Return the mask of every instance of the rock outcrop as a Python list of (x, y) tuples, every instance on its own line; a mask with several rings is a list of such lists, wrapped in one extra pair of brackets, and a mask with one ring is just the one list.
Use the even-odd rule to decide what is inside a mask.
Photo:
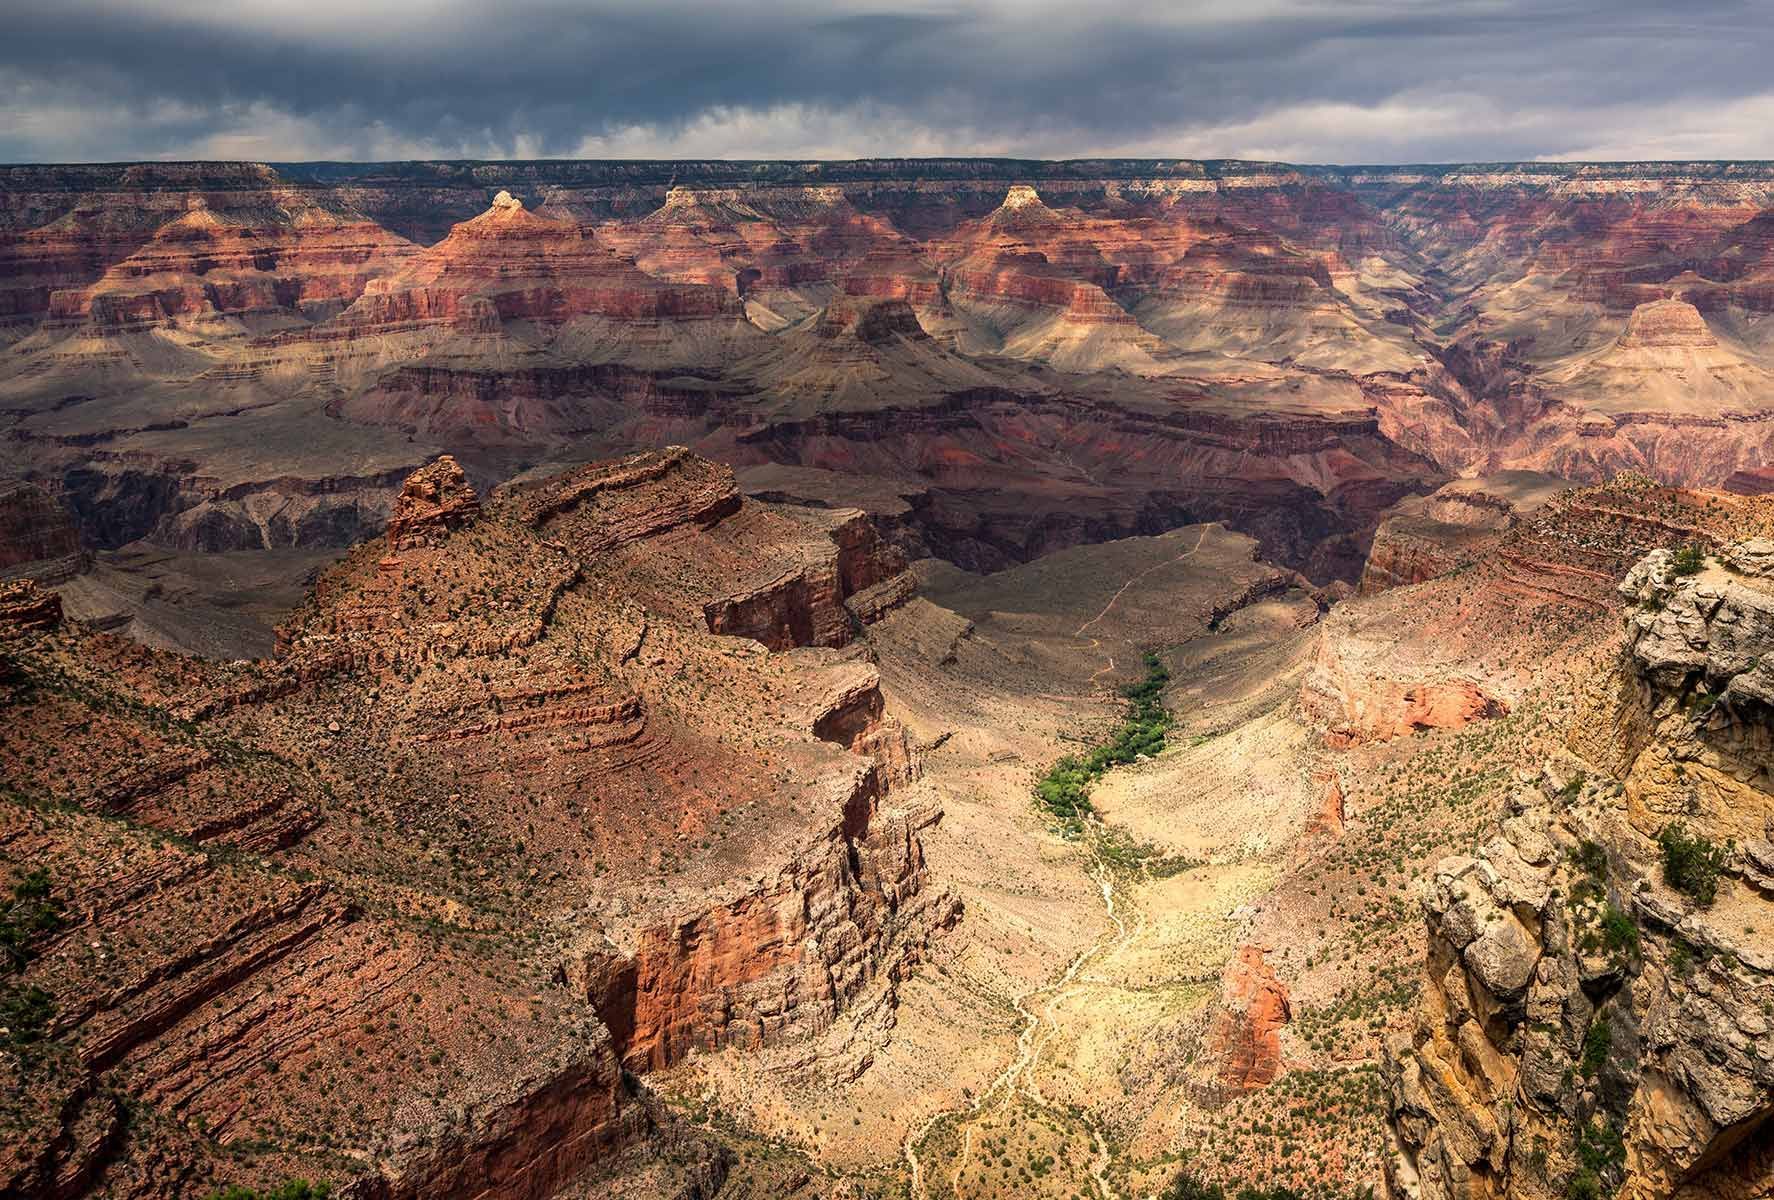
[(1406, 498), (1393, 508), (1376, 529), (1358, 589), (1369, 594), (1388, 588), (1422, 582), (1466, 566), (1497, 544), (1499, 536), (1522, 517), (1536, 510), (1566, 485), (1561, 480), (1529, 472), (1506, 472), (1491, 477), (1455, 480), (1427, 496)]
[(1267, 1086), (1281, 1073), (1280, 1029), (1292, 1018), (1288, 991), (1266, 961), (1264, 948), (1245, 944), (1224, 973), (1220, 1002), (1205, 1047), (1206, 1060), (1215, 1066), (1218, 1095), (1230, 1097)]
[(1336, 611), (1322, 625), (1317, 653), (1301, 687), (1301, 704), (1308, 717), (1323, 728), (1326, 743), (1335, 748), (1385, 741), (1425, 730), (1457, 730), (1475, 721), (1497, 717), (1510, 711), (1507, 699), (1491, 694), (1480, 679), (1462, 677), (1463, 667), (1456, 661), (1438, 659), (1438, 646), (1404, 645), (1393, 636), (1381, 614)]
[(402, 486), (386, 528), (386, 536), (396, 549), (410, 548), (432, 531), (445, 532), (469, 523), (479, 511), (479, 501), (465, 474), (454, 458), (445, 454), (433, 463), (408, 477)]
[[(1718, 838), (1763, 838), (1774, 815), (1774, 648), (1774, 542), (1763, 539), (1724, 545), (1714, 556), (1695, 547), (1683, 552), (1655, 551), (1634, 568), (1620, 588), (1631, 603), (1621, 687), (1604, 707), (1596, 741), (1612, 739), (1612, 753), (1605, 760), (1618, 766), (1628, 795), (1630, 819), (1642, 834), (1653, 835), (1666, 822), (1687, 819)], [(1580, 742), (1590, 754), (1604, 755), (1609, 747)]]
[[(1767, 749), (1774, 716), (1761, 697), (1756, 667), (1774, 646), (1765, 584), (1769, 542), (1724, 546), (1715, 560), (1658, 549), (1636, 565), (1625, 582), (1627, 637), (1610, 677), (1598, 681), (1570, 728), (1572, 756), (1551, 761), (1538, 781), (1522, 789), (1479, 852), (1442, 861), (1424, 899), (1429, 935), (1426, 981), (1414, 1028), (1389, 1042), (1385, 1068), (1400, 1156), (1393, 1182), (1418, 1197), (1601, 1195), (1640, 1197), (1763, 1196), (1774, 1184), (1765, 1135), (1774, 1114), (1774, 1059), (1766, 1051), (1774, 985), (1764, 864), (1774, 796)], [(1671, 827), (1723, 847), (1716, 886), (1673, 873), (1658, 837)]]
[[(750, 1047), (818, 1036), (846, 1015), (890, 1030), (899, 982), (959, 913), (955, 897), (928, 882), (920, 834), (941, 812), (897, 797), (917, 768), (842, 601), (900, 579), (905, 564), (856, 513), (780, 508), (741, 499), (730, 470), (678, 450), (592, 465), (475, 496), (458, 464), (446, 456), (406, 480), (387, 531), (324, 572), (268, 662), (215, 664), (159, 652), (60, 619), (56, 597), (29, 580), (0, 584), (0, 885), (40, 865), (69, 924), (53, 923), (5, 986), (41, 989), (53, 1011), (30, 1055), (0, 1054), (10, 1105), (0, 1151), (0, 1191), (141, 1198), (303, 1175), (358, 1197), (551, 1196), (623, 1166), (631, 1149), (702, 1136), (675, 1126), (633, 1074), (671, 1065), (695, 1048)], [(821, 563), (851, 642), (840, 652), (760, 629), (785, 654), (709, 630), (703, 606), (751, 571), (771, 571)], [(718, 1177), (722, 1151), (693, 1158)], [(83, 746), (78, 760), (61, 752), (73, 730)]]

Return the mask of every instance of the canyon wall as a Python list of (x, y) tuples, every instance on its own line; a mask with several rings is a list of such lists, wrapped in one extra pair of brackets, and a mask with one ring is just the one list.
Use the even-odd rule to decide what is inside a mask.
[[(653, 1182), (668, 1165), (688, 1197), (717, 1186), (728, 1154), (654, 1102), (643, 1077), (694, 1050), (812, 1038), (846, 1017), (890, 1024), (899, 981), (960, 913), (954, 896), (928, 880), (920, 835), (942, 816), (929, 799), (901, 800), (919, 767), (872, 666), (866, 624), (915, 590), (902, 557), (856, 512), (774, 507), (741, 499), (731, 470), (674, 449), (527, 479), (483, 499), (447, 456), (400, 485), (386, 530), (330, 567), (281, 631), (276, 659), (218, 665), (154, 650), (62, 618), (57, 597), (34, 579), (7, 582), (0, 597), (0, 878), (17, 900), (41, 886), (48, 914), (6, 960), (6, 1136), (0, 1139), (0, 1190), (33, 1195), (161, 1196), (303, 1175), (358, 1198), (550, 1196), (633, 1168)], [(825, 607), (814, 627), (757, 611), (744, 633), (716, 631), (708, 615), (789, 568), (819, 579)]]
[(1774, 172), (1758, 163), (1342, 168), (1192, 161), (982, 162), (907, 159), (863, 163), (155, 164), (0, 168), (1, 469), (58, 496), (95, 549), (141, 540), (192, 551), (345, 546), (380, 529), (399, 481), (439, 451), (452, 452), (482, 487), (533, 466), (679, 442), (734, 464), (841, 471), (908, 498), (912, 542), (974, 569), (998, 569), (1067, 546), (1216, 518), (1261, 538), (1265, 554), (1325, 581), (1357, 582), (1381, 510), (1460, 475), (1539, 470), (1587, 483), (1630, 467), (1676, 485), (1752, 479), (1774, 459), (1766, 312), (1774, 287)]

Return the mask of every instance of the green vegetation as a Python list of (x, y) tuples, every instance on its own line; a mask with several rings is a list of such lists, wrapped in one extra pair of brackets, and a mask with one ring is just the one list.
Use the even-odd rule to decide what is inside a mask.
[(1630, 916), (1610, 902), (1604, 911), (1600, 921), (1601, 946), (1612, 954), (1636, 956), (1639, 950), (1640, 941), (1638, 928)]
[(9, 986), (0, 990), (0, 1036), (0, 1042), (16, 1045), (28, 1045), (41, 1041), (54, 1014), (53, 998), (47, 991), (35, 986)]
[(1571, 855), (1572, 860), (1576, 866), (1592, 877), (1600, 878), (1605, 877), (1607, 868), (1606, 851), (1595, 841), (1584, 839), (1578, 843)]
[(1576, 1145), (1579, 1166), (1569, 1181), (1566, 1191), (1567, 1200), (1598, 1200), (1605, 1194), (1611, 1193), (1612, 1188), (1604, 1189), (1603, 1179), (1612, 1176), (1617, 1177), (1625, 1162), (1625, 1148), (1621, 1132), (1608, 1122), (1598, 1117), (1580, 1128)]
[(1701, 834), (1690, 833), (1685, 825), (1680, 821), (1667, 824), (1658, 832), (1657, 840), (1662, 850), (1663, 881), (1705, 908), (1716, 900), (1718, 881), (1726, 862), (1728, 851)]
[(1588, 1029), (1585, 1036), (1581, 1064), (1582, 1074), (1587, 1078), (1594, 1078), (1605, 1063), (1611, 1049), (1612, 1039), (1611, 1025), (1604, 1019), (1597, 1019)]
[(233, 1184), (210, 1194), (209, 1200), (323, 1200), (331, 1194), (331, 1185), (327, 1183), (314, 1183), (301, 1179), (293, 1179), (268, 1189), (255, 1189)]
[(1705, 548), (1698, 542), (1689, 542), (1677, 549), (1671, 561), (1670, 572), (1676, 576), (1691, 576), (1699, 573), (1704, 567), (1706, 556)]
[[(0, 912), (0, 971), (9, 976), (20, 972), (35, 956), (41, 939), (63, 926), (63, 904), (51, 894), (51, 882), (47, 871), (40, 868), (29, 873), (13, 887), (11, 899)], [(42, 1041), (55, 1012), (52, 994), (39, 987), (9, 982), (0, 987), (0, 1044), (26, 1046)]]
[[(1197, 1177), (1185, 1168), (1174, 1178), (1169, 1187), (1160, 1196), (1160, 1200), (1306, 1200), (1307, 1196), (1332, 1198), (1348, 1194), (1320, 1186), (1302, 1190), (1283, 1185), (1256, 1187), (1247, 1185), (1229, 1193), (1223, 1185)], [(1357, 1193), (1358, 1197), (1372, 1198), (1371, 1186)]]
[(1162, 693), (1170, 678), (1169, 670), (1155, 653), (1147, 653), (1144, 658), (1147, 675), (1141, 682), (1127, 686), (1122, 693), (1129, 703), (1121, 725), (1106, 739), (1082, 756), (1068, 755), (1060, 759), (1036, 784), (1035, 793), (1039, 805), (1054, 818), (1069, 837), (1078, 833), (1093, 810), (1088, 795), (1091, 785), (1113, 766), (1132, 763), (1142, 756), (1154, 756), (1162, 750), (1172, 718), (1162, 705)]
[(12, 898), (0, 913), (0, 966), (9, 971), (20, 971), (35, 954), (34, 945), (42, 937), (57, 930), (63, 922), (63, 907), (60, 901), (50, 894), (50, 879), (47, 871), (40, 867), (24, 877), (12, 890)]

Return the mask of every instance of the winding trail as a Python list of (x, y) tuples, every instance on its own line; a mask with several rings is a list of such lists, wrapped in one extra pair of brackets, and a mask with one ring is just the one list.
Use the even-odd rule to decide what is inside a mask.
[[(1145, 568), (1129, 577), (1096, 615), (1083, 623), (1073, 632), (1072, 637), (1083, 637), (1088, 630), (1106, 617), (1131, 586), (1152, 573), (1190, 558), (1202, 548), (1209, 526), (1203, 525), (1194, 546), (1172, 558)], [(1115, 670), (1115, 659), (1108, 654), (1106, 664), (1093, 673), (1088, 681), (1093, 690), (1097, 680)], [(1101, 650), (1101, 640), (1095, 637), (1090, 637), (1091, 650)]]
[(1201, 549), (1210, 526), (1204, 525), (1194, 546), (1170, 559), (1150, 566), (1130, 576), (1097, 614), (1082, 624), (1073, 633), (1073, 637), (1082, 637), (1085, 632), (1104, 618), (1114, 607), (1131, 586), (1150, 574), (1191, 557)]
[[(937, 1111), (907, 1136), (902, 1150), (910, 1171), (912, 1200), (930, 1200), (919, 1147), (940, 1122), (959, 1116), (962, 1122), (962, 1149), (949, 1181), (950, 1191), (958, 1196), (961, 1177), (971, 1161), (974, 1118), (1020, 1093), (1042, 1108), (1053, 1108), (1031, 1076), (1041, 1052), (1055, 1031), (1045, 1011), (1079, 991), (1081, 983), (1102, 982), (1080, 974), (1097, 957), (1114, 958), (1146, 926), (1143, 910), (1131, 930), (1117, 907), (1113, 876), (1101, 853), (1101, 826), (1093, 816), (1085, 828), (1090, 860), (1087, 870), (1098, 885), (1106, 919), (1105, 930), (1074, 957), (1056, 979), (1029, 987), (1011, 998), (1021, 1023), (1015, 1056), (967, 1106)], [(1194, 545), (1171, 558), (1131, 574), (1097, 614), (1080, 625), (1071, 636), (1081, 638), (1108, 615), (1133, 585), (1157, 571), (1192, 557), (1204, 546), (1208, 526), (1203, 526)], [(1085, 1119), (1096, 1153), (1089, 1170), (1099, 1200), (1120, 1200), (1107, 1177), (1112, 1155), (1101, 1127)], [(1116, 669), (1112, 654), (1089, 679), (1093, 690), (1098, 679)], [(1102, 651), (1101, 638), (1089, 637), (1091, 650)]]

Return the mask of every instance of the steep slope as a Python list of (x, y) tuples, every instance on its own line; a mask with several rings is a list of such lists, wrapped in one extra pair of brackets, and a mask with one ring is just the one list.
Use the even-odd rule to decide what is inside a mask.
[(1633, 607), (1619, 654), (1588, 691), (1564, 753), (1517, 796), (1496, 834), (1472, 856), (1444, 860), (1424, 904), (1429, 926), (1428, 980), (1415, 1031), (1388, 1045), (1388, 1085), (1401, 1148), (1400, 1181), (1415, 1195), (1763, 1195), (1774, 1177), (1764, 1130), (1774, 1107), (1774, 1075), (1762, 1053), (1774, 983), (1768, 931), (1768, 820), (1774, 811), (1769, 680), (1756, 668), (1774, 642), (1774, 592), (1767, 575), (1774, 542), (1725, 543), (1714, 562), (1694, 572), (1667, 549), (1646, 555), (1620, 587)]
[[(742, 501), (725, 469), (677, 452), (613, 462), (522, 485), (480, 504), (454, 462), (443, 458), (406, 481), (387, 532), (331, 568), (286, 628), (276, 660), (215, 667), (63, 623), (52, 595), (14, 583), (0, 602), (4, 877), (10, 889), (40, 867), (59, 912), (33, 941), (6, 995), (43, 994), (53, 1017), (11, 1030), (4, 1186), (26, 1193), (152, 1195), (301, 1174), (379, 1196), (553, 1196), (590, 1171), (625, 1173), (623, 1148), (678, 1138), (686, 1182), (719, 1180), (727, 1160), (663, 1114), (631, 1075), (675, 1062), (693, 1047), (754, 1046), (805, 1037), (851, 1006), (891, 1012), (895, 980), (954, 912), (953, 899), (925, 886), (919, 833), (938, 813), (897, 808), (891, 794), (917, 771), (866, 655), (851, 647), (860, 612), (873, 620), (906, 594), (903, 566), (855, 513), (785, 512)], [(76, 727), (82, 752), (60, 752)]]

